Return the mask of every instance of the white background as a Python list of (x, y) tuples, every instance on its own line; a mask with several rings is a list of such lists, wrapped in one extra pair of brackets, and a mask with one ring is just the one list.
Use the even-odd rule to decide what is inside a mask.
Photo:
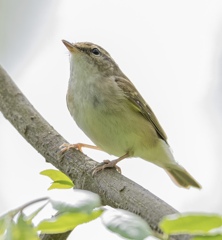
[[(222, 178), (221, 144), (222, 128), (221, 80), (222, 74), (221, 67), (222, 61), (222, 1), (216, 1), (193, 0), (183, 1), (171, 0), (147, 1), (111, 0), (77, 1), (69, 0), (63, 1), (0, 0), (0, 63), (8, 72), (34, 106), (54, 128), (72, 143), (81, 142), (91, 143), (89, 139), (78, 129), (67, 110), (65, 98), (69, 75), (69, 60), (68, 51), (62, 43), (61, 38), (71, 42), (86, 41), (93, 42), (102, 46), (109, 52), (123, 71), (133, 82), (154, 111), (167, 134), (176, 159), (182, 165), (202, 184), (203, 190), (194, 189), (186, 190), (176, 187), (162, 169), (140, 159), (126, 159), (119, 164), (124, 175), (146, 188), (181, 212), (201, 212), (222, 213), (222, 190), (221, 186)], [(0, 214), (33, 199), (48, 195), (47, 188), (50, 182), (38, 173), (43, 170), (52, 167), (24, 140), (4, 117), (0, 113)], [(119, 237), (106, 231), (98, 221), (78, 227), (73, 233), (73, 239), (83, 239), (89, 237), (93, 239), (119, 239)], [(87, 154), (99, 161), (111, 156), (93, 151), (85, 150)]]

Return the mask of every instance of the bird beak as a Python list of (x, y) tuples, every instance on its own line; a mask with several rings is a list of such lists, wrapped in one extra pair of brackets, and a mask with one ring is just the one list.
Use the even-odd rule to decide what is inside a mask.
[(65, 40), (62, 40), (63, 43), (67, 48), (70, 52), (76, 52), (77, 50), (77, 48), (71, 43)]

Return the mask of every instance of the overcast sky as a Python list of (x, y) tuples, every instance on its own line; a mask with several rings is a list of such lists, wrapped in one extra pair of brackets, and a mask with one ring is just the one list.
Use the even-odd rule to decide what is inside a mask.
[[(203, 187), (200, 191), (195, 189), (185, 190), (175, 186), (163, 170), (141, 159), (126, 159), (119, 164), (124, 175), (141, 185), (180, 211), (194, 211), (213, 212), (222, 214), (222, 193), (221, 184), (222, 180), (221, 141), (222, 129), (221, 125), (222, 103), (221, 95), (222, 87), (221, 81), (222, 25), (222, 1), (213, 1), (195, 0), (181, 1), (173, 0), (145, 1), (114, 0), (110, 1), (98, 0), (91, 1), (25, 0), (2, 0), (0, 11), (0, 63), (13, 78), (15, 82), (45, 119), (71, 143), (82, 142), (90, 143), (90, 141), (75, 124), (67, 110), (65, 98), (69, 75), (69, 56), (67, 50), (60, 40), (64, 39), (73, 42), (86, 41), (93, 42), (102, 46), (109, 52), (123, 71), (135, 85), (152, 108), (166, 132), (176, 160), (182, 165), (200, 182)], [(16, 131), (4, 117), (0, 114), (0, 213), (18, 206), (30, 200), (50, 194), (46, 191), (49, 181), (38, 173), (47, 168), (52, 168)], [(73, 235), (78, 239), (91, 236), (95, 225), (99, 230), (96, 239), (119, 238), (108, 233), (96, 221), (88, 226), (84, 225), (76, 229)], [(98, 161), (114, 158), (103, 153), (86, 150), (87, 154)]]

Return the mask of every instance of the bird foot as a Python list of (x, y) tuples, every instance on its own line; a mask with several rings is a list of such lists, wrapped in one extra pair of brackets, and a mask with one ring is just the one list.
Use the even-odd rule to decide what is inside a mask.
[(61, 151), (60, 149), (61, 154), (62, 154), (71, 149), (76, 149), (82, 152), (82, 150), (83, 144), (81, 143), (73, 144), (65, 143), (60, 146)]
[(60, 146), (61, 151), (60, 149), (61, 154), (62, 154), (68, 150), (70, 149), (74, 149), (73, 148), (78, 150), (82, 152), (83, 152), (82, 149), (83, 147), (88, 148), (99, 150), (102, 150), (99, 147), (95, 146), (82, 143), (73, 144), (65, 143)]
[(106, 168), (115, 168), (120, 174), (121, 172), (121, 168), (116, 165), (119, 161), (119, 159), (115, 159), (117, 160), (111, 160), (113, 161), (108, 160), (104, 160), (103, 162), (99, 164), (95, 167), (91, 170), (93, 170), (92, 175), (93, 176), (98, 172), (105, 169)]

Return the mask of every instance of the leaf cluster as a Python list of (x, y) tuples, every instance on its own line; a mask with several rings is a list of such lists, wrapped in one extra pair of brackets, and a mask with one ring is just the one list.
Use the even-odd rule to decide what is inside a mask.
[[(126, 239), (142, 240), (151, 236), (160, 239), (170, 239), (170, 236), (177, 234), (190, 234), (193, 240), (222, 240), (222, 216), (214, 214), (176, 214), (167, 216), (163, 218), (159, 225), (163, 232), (161, 235), (153, 231), (147, 223), (140, 217), (132, 213), (125, 210), (119, 209), (104, 208), (101, 204), (100, 197), (96, 194), (88, 191), (80, 190), (74, 190), (73, 199), (66, 200), (62, 199), (62, 194), (60, 199), (41, 198), (28, 203), (16, 209), (10, 211), (0, 217), (0, 240), (25, 240), (23, 239), (35, 240), (40, 239), (39, 234), (42, 233), (51, 234), (62, 233), (74, 230), (78, 225), (92, 221), (97, 218), (101, 217), (103, 224), (111, 231), (118, 234), (122, 237)], [(63, 189), (72, 188), (74, 185), (70, 179), (64, 174), (57, 170), (50, 169), (41, 172), (42, 175), (47, 176), (53, 181), (51, 185), (48, 189)], [(58, 213), (51, 218), (42, 220), (36, 225), (33, 224), (33, 220), (42, 209), (49, 203), (56, 212)], [(24, 210), (30, 206), (44, 200), (44, 204), (29, 215), (24, 214)], [(83, 196), (81, 199), (76, 197), (79, 193)]]

